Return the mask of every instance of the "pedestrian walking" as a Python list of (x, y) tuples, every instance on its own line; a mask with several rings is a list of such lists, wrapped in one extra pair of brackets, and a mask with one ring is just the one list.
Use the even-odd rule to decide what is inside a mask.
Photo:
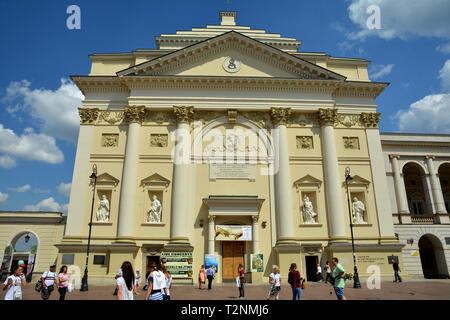
[(303, 279), (300, 274), (301, 273), (297, 270), (297, 266), (296, 263), (291, 263), (288, 276), (288, 283), (291, 285), (293, 297), (292, 300), (301, 300), (302, 283)]
[(396, 261), (397, 260), (392, 259), (391, 261), (393, 266), (394, 274), (395, 279), (394, 280), (393, 282), (398, 282), (396, 281), (402, 282), (402, 280), (399, 274), (400, 270), (401, 272), (399, 265)]
[(149, 266), (150, 268), (150, 273), (148, 279), (148, 287), (146, 296), (146, 300), (163, 300), (163, 294), (167, 295), (166, 282), (165, 278), (164, 273), (159, 270), (159, 266), (154, 262), (152, 261)]
[(137, 290), (139, 289), (140, 285), (139, 286), (140, 276), (140, 272), (137, 268), (136, 271), (135, 280), (136, 294), (136, 295), (140, 295), (139, 294)]
[(245, 298), (244, 284), (245, 282), (245, 272), (244, 268), (242, 264), (239, 264), (238, 267), (238, 277), (237, 275), (239, 286), (239, 295), (238, 299), (242, 299)]
[(332, 274), (333, 284), (334, 290), (338, 300), (347, 300), (344, 295), (345, 282), (344, 275), (345, 271), (341, 264), (339, 264), (338, 258), (333, 257), (335, 258), (332, 258), (332, 263), (334, 267)]
[(22, 288), (24, 288), (26, 283), (24, 274), (23, 273), (23, 268), (17, 265), (17, 266), (13, 267), (13, 274), (7, 277), (4, 283), (3, 291), (7, 291), (4, 300), (22, 300)]
[(201, 267), (199, 271), (199, 279), (198, 277), (199, 284), (199, 288), (201, 291), (202, 287), (201, 289), (202, 284), (204, 284), (206, 280), (206, 271), (203, 264), (202, 266), (201, 264)]
[(212, 282), (215, 277), (215, 273), (214, 269), (212, 265), (210, 265), (206, 272), (207, 277), (208, 281), (208, 290), (211, 290), (212, 286)]
[(113, 295), (117, 296), (118, 292), (117, 283), (117, 279), (121, 277), (122, 277), (123, 274), (122, 269), (119, 269), (116, 274), (115, 276), (116, 284), (116, 285)]
[(266, 300), (270, 300), (273, 296), (277, 300), (279, 300), (279, 296), (281, 289), (281, 278), (280, 271), (278, 266), (274, 266), (273, 272), (269, 276), (269, 281), (270, 285), (269, 289), (269, 293)]
[(318, 282), (323, 281), (322, 269), (320, 265), (321, 264), (317, 264), (317, 273), (316, 271), (317, 276), (317, 280)]
[(163, 300), (171, 300), (170, 291), (170, 290), (172, 286), (172, 277), (165, 266), (166, 265), (161, 265), (161, 272), (164, 274), (166, 286), (166, 292), (165, 294), (163, 289), (162, 291), (163, 295)]
[(122, 263), (121, 269), (122, 271), (122, 276), (117, 278), (116, 282), (117, 288), (117, 296), (118, 300), (134, 300), (134, 294), (136, 294), (135, 278), (135, 274), (133, 270), (132, 264), (128, 261)]
[(58, 276), (58, 283), (59, 281), (58, 287), (58, 291), (60, 295), (60, 296), (59, 300), (64, 302), (67, 291), (68, 291), (69, 277), (67, 273), (67, 266), (63, 265), (60, 269)]
[(44, 272), (41, 278), (42, 284), (43, 284), (41, 294), (42, 299), (44, 300), (48, 300), (51, 294), (54, 290), (55, 286), (58, 286), (57, 282), (57, 278), (55, 270), (56, 270), (56, 264), (51, 264), (49, 270)]
[(326, 273), (325, 283), (326, 281), (326, 283), (331, 281), (331, 272), (332, 274), (331, 268), (329, 264), (329, 261), (326, 261), (326, 264), (324, 268)]

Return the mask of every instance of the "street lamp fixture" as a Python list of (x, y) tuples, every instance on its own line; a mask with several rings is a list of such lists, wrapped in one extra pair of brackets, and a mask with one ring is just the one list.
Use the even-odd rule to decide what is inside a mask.
[(88, 291), (88, 264), (90, 245), (91, 237), (92, 223), (93, 215), (93, 211), (95, 199), (95, 194), (97, 175), (97, 168), (96, 164), (93, 164), (92, 170), (92, 174), (90, 176), (91, 181), (93, 180), (94, 185), (93, 192), (91, 210), (90, 220), (89, 227), (89, 231), (87, 248), (86, 261), (85, 269), (80, 290), (81, 291)]
[(351, 212), (350, 199), (349, 191), (348, 186), (348, 181), (353, 179), (350, 174), (350, 168), (346, 166), (345, 171), (345, 180), (347, 196), (350, 224), (351, 235), (352, 245), (352, 250), (354, 266), (354, 274), (353, 278), (354, 282), (354, 288), (361, 288), (361, 285), (359, 279), (356, 260), (355, 248), (354, 244), (353, 225), (353, 221)]

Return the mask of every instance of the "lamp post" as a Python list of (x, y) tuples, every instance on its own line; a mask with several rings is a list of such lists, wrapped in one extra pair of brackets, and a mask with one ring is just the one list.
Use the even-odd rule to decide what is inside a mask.
[(81, 286), (80, 291), (88, 291), (88, 264), (90, 245), (91, 236), (92, 224), (93, 212), (95, 197), (96, 182), (97, 176), (97, 167), (94, 163), (92, 169), (93, 172), (90, 176), (90, 178), (94, 180), (94, 186), (92, 200), (91, 211), (89, 227), (89, 231), (87, 248), (86, 261), (85, 269), (83, 279), (82, 277), (82, 282)]
[(354, 241), (353, 228), (353, 221), (351, 211), (350, 203), (350, 199), (348, 185), (348, 181), (353, 179), (350, 175), (350, 168), (346, 166), (345, 173), (345, 179), (347, 196), (350, 224), (351, 236), (352, 244), (352, 248), (354, 267), (354, 274), (353, 278), (354, 282), (354, 288), (361, 288), (361, 285), (359, 279), (356, 260)]

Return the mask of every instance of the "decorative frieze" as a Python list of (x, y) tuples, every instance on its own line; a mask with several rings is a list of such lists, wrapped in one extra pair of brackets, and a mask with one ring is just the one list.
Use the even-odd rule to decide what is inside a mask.
[(272, 107), (270, 110), (270, 114), (272, 122), (274, 125), (287, 125), (291, 115), (291, 108), (278, 108)]
[(194, 118), (197, 121), (201, 121), (203, 125), (213, 120), (226, 115), (226, 113), (222, 111), (195, 111)]
[(158, 124), (165, 124), (170, 123), (174, 120), (173, 113), (168, 110), (166, 111), (156, 111), (148, 112), (147, 119), (147, 121), (154, 122)]
[(178, 123), (190, 123), (193, 117), (194, 113), (194, 107), (192, 106), (174, 106), (173, 109), (175, 118)]
[(81, 119), (80, 123), (83, 124), (93, 124), (97, 121), (99, 113), (99, 109), (97, 108), (78, 108), (79, 114), (79, 115)]
[(266, 129), (270, 127), (270, 118), (268, 114), (269, 113), (263, 112), (251, 111), (253, 112), (245, 112), (243, 113), (244, 117), (255, 123), (259, 126), (264, 129)]
[(151, 134), (150, 139), (150, 146), (153, 147), (167, 147), (168, 145), (168, 135), (166, 134)]
[(146, 112), (145, 107), (146, 106), (126, 106), (125, 109), (124, 113), (125, 117), (125, 121), (128, 123), (138, 123), (142, 124), (142, 123), (145, 119)]
[(357, 137), (343, 137), (344, 149), (349, 150), (358, 150), (360, 149), (359, 138)]
[(319, 111), (319, 116), (318, 114), (320, 124), (323, 125), (329, 125), (333, 126), (337, 120), (337, 110), (329, 108), (327, 109), (320, 108)]
[(102, 120), (111, 125), (114, 125), (121, 122), (124, 118), (124, 111), (114, 110), (109, 110), (107, 111), (100, 111), (100, 114), (99, 119)]
[(313, 143), (313, 137), (311, 136), (297, 136), (296, 139), (296, 143), (297, 149), (312, 149), (314, 148)]
[(363, 122), (367, 128), (378, 128), (378, 123), (380, 119), (381, 113), (361, 113), (361, 118)]
[(119, 142), (119, 135), (117, 134), (102, 134), (101, 145), (103, 147), (117, 147)]
[(360, 116), (358, 115), (352, 115), (338, 114), (337, 117), (337, 122), (342, 125), (346, 127), (353, 127), (360, 123)]
[(317, 118), (315, 114), (313, 113), (294, 113), (291, 117), (289, 121), (289, 125), (292, 126), (301, 126), (299, 127), (311, 126), (313, 125), (316, 118)]

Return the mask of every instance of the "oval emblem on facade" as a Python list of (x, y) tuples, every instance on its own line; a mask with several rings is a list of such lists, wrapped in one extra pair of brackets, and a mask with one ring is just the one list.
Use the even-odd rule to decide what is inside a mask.
[(223, 67), (227, 72), (234, 73), (239, 71), (241, 66), (241, 61), (233, 57), (228, 57), (224, 60), (223, 65)]

